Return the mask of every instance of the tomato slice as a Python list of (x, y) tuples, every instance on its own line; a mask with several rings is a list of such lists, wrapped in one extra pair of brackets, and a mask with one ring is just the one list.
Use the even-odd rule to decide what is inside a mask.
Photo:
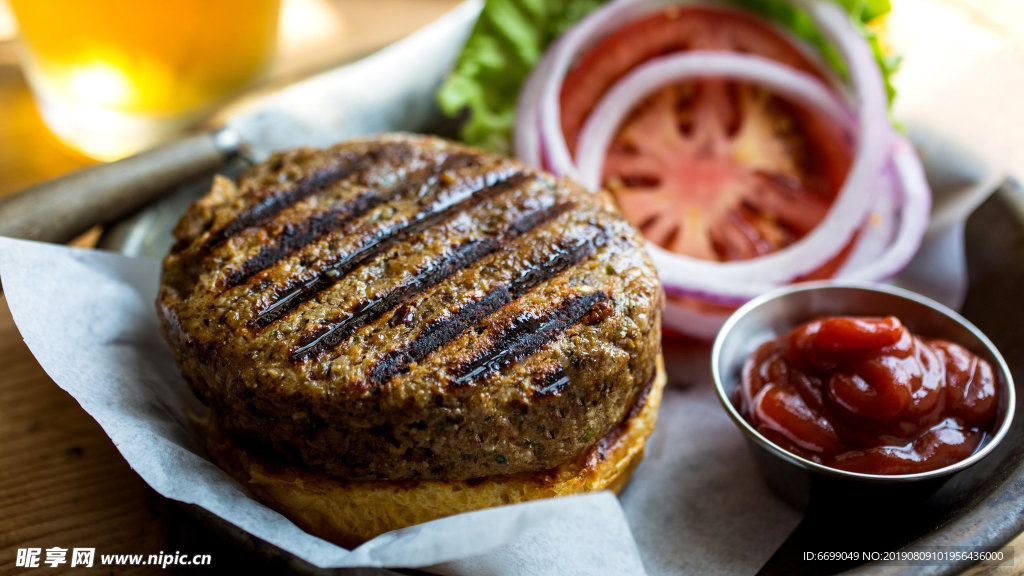
[[(665, 86), (640, 103), (623, 122), (606, 155), (603, 177), (604, 185), (612, 191), (625, 217), (638, 227), (650, 241), (675, 252), (704, 259), (724, 261), (748, 259), (773, 252), (797, 240), (819, 224), (841, 186), (852, 159), (852, 147), (842, 129), (813, 111), (786, 101), (757, 86), (722, 78), (707, 79)], [(671, 7), (624, 26), (587, 51), (566, 78), (560, 95), (562, 126), (570, 150), (575, 148), (580, 130), (590, 112), (614, 83), (642, 62), (669, 53), (688, 50), (733, 51), (760, 55), (821, 78), (821, 72), (800, 50), (774, 29), (740, 12), (703, 7)]]

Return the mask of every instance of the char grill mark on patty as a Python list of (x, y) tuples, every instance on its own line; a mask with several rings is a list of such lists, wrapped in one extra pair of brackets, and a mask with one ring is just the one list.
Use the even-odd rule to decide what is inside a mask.
[[(265, 247), (238, 267), (227, 272), (221, 282), (221, 289), (226, 290), (235, 287), (284, 258), (289, 256), (386, 202), (423, 196), (425, 190), (437, 186), (439, 180), (445, 173), (467, 167), (479, 162), (479, 157), (474, 154), (456, 152), (446, 157), (440, 162), (430, 164), (427, 168), (407, 181), (389, 190), (374, 190), (361, 195), (353, 201), (332, 206), (326, 210), (305, 215), (305, 220), (288, 223), (281, 234), (273, 240), (273, 244)], [(350, 171), (348, 175), (353, 175), (370, 168), (371, 164)]]
[[(479, 381), (509, 365), (531, 355), (566, 330), (582, 321), (597, 304), (608, 300), (608, 295), (601, 290), (587, 294), (570, 296), (553, 308), (541, 311), (525, 310), (494, 337), (494, 343), (474, 359), (456, 371), (454, 385), (469, 385)], [(555, 372), (553, 385), (557, 385), (562, 378)]]
[(340, 320), (330, 324), (302, 338), (291, 354), (292, 361), (298, 362), (318, 355), (339, 345), (360, 328), (378, 319), (384, 314), (426, 290), (444, 281), (463, 269), (467, 268), (503, 248), (507, 243), (566, 212), (573, 207), (574, 202), (563, 202), (543, 208), (528, 211), (512, 222), (496, 235), (468, 240), (451, 252), (428, 264), (415, 276), (406, 283), (392, 287), (390, 291), (381, 297), (362, 301), (354, 307), (355, 312)]
[(254, 256), (246, 261), (239, 267), (226, 272), (219, 285), (222, 290), (227, 290), (241, 284), (253, 276), (278, 262), (278, 261), (384, 202), (386, 198), (374, 192), (370, 192), (357, 198), (354, 202), (340, 208), (334, 208), (315, 215), (296, 226), (288, 226), (283, 234), (273, 244), (264, 247)]
[(328, 166), (296, 183), (289, 189), (270, 195), (244, 210), (217, 232), (211, 234), (202, 247), (201, 251), (206, 252), (231, 237), (248, 228), (259, 225), (273, 217), (283, 210), (311, 196), (321, 193), (332, 185), (350, 176), (367, 170), (388, 158), (402, 158), (410, 156), (413, 152), (408, 144), (400, 142), (386, 144), (361, 154), (351, 152), (338, 160), (335, 164)]
[(399, 374), (407, 372), (412, 362), (420, 362), (431, 353), (458, 337), (468, 329), (535, 288), (540, 284), (564, 272), (594, 254), (607, 240), (606, 233), (600, 229), (594, 236), (556, 245), (548, 259), (540, 264), (523, 270), (509, 283), (491, 290), (484, 297), (458, 309), (449, 316), (433, 322), (418, 336), (406, 346), (388, 353), (370, 368), (368, 380), (371, 385), (381, 385)]
[(544, 376), (542, 380), (535, 385), (534, 397), (541, 398), (559, 395), (570, 383), (570, 379), (561, 366)]
[[(346, 481), (450, 481), (549, 470), (581, 455), (624, 418), (641, 387), (652, 378), (659, 346), (660, 294), (654, 269), (642, 248), (642, 238), (614, 213), (610, 199), (506, 158), (430, 137), (387, 135), (342, 144), (320, 151), (305, 149), (286, 152), (251, 170), (234, 184), (219, 179), (206, 197), (190, 207), (174, 232), (180, 245), (166, 257), (158, 307), (162, 326), (187, 381), (226, 433), (247, 441), (285, 463), (309, 467)], [(208, 240), (245, 211), (319, 173), (372, 152), (378, 161), (242, 230), (208, 252), (200, 253)], [(276, 262), (248, 264), (251, 276), (222, 292), (223, 279), (269, 248), (283, 255)], [(573, 207), (536, 225), (531, 218), (565, 204)], [(266, 329), (256, 327), (257, 314), (278, 300), (278, 311), (265, 314)], [(498, 187), (479, 203), (469, 198), (491, 186)], [(297, 362), (291, 357), (299, 346), (314, 344)], [(395, 142), (409, 143), (404, 158), (385, 150), (402, 150)], [(327, 349), (328, 339), (350, 332), (346, 339)], [(286, 235), (318, 235), (305, 244)], [(347, 210), (363, 212), (351, 218), (337, 215)], [(332, 216), (342, 221), (326, 232)], [(313, 343), (336, 325), (335, 334)], [(489, 244), (508, 235), (505, 245)]]
[[(388, 227), (376, 234), (367, 236), (360, 248), (351, 253), (342, 255), (309, 278), (297, 278), (290, 282), (286, 288), (278, 292), (270, 304), (258, 310), (250, 326), (258, 330), (266, 328), (367, 262), (395, 245), (484, 201), (532, 182), (531, 176), (517, 168), (506, 167), (481, 174), (474, 174), (456, 183), (456, 192), (449, 196), (457, 199), (444, 198), (433, 203), (418, 213), (411, 221)], [(430, 187), (424, 184), (420, 190)]]

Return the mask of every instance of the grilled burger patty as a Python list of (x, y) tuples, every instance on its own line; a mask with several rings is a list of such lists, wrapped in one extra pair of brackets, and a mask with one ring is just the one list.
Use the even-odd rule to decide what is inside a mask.
[(247, 172), (236, 184), (219, 177), (209, 194), (191, 206), (175, 230), (176, 245), (165, 260), (157, 310), (185, 379), (213, 413), (219, 427), (243, 443), (347, 480), (464, 479), (550, 469), (584, 452), (622, 421), (653, 379), (660, 348), (660, 287), (639, 235), (614, 211), (606, 197), (505, 158), (426, 136), (389, 135), (341, 144), (326, 150), (301, 149), (280, 154)]

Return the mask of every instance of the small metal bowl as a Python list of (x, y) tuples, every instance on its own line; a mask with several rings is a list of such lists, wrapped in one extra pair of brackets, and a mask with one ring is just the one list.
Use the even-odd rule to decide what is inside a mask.
[[(841, 493), (845, 499), (860, 493), (873, 500), (881, 496), (902, 499), (928, 495), (955, 474), (968, 468), (993, 451), (1009, 430), (1015, 408), (1015, 390), (1010, 372), (1002, 356), (987, 337), (957, 313), (938, 303), (912, 292), (884, 285), (865, 283), (812, 282), (800, 284), (770, 292), (745, 304), (728, 319), (719, 333), (712, 349), (712, 374), (720, 401), (731, 418), (744, 433), (767, 483), (788, 502), (800, 509), (806, 509), (814, 493)], [(948, 340), (963, 346), (991, 363), (998, 381), (999, 403), (996, 427), (970, 457), (943, 468), (914, 474), (892, 475), (857, 473), (825, 466), (792, 453), (768, 440), (745, 419), (730, 400), (739, 382), (742, 366), (749, 355), (764, 342), (774, 339), (815, 318), (838, 316), (897, 316), (915, 335)]]

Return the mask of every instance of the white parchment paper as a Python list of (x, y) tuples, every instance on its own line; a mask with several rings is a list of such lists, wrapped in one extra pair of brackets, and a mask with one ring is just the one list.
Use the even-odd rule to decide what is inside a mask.
[[(665, 349), (671, 382), (644, 460), (619, 500), (607, 493), (530, 503), (461, 515), (384, 535), (351, 552), (303, 532), (285, 518), (249, 497), (245, 489), (207, 460), (189, 425), (187, 411), (200, 409), (183, 382), (159, 329), (154, 307), (160, 268), (155, 260), (0, 238), (0, 276), (11, 311), (24, 339), (46, 372), (98, 421), (135, 471), (159, 493), (182, 502), (197, 504), (241, 528), (319, 567), (364, 566), (428, 567), (442, 574), (645, 574), (698, 573), (754, 573), (800, 521), (800, 515), (773, 496), (762, 483), (740, 435), (718, 405), (710, 383), (707, 347), (691, 345)], [(963, 263), (955, 258), (937, 257), (923, 277), (914, 279), (913, 268), (901, 280), (932, 288), (933, 295), (941, 295)], [(921, 254), (949, 255), (944, 235), (938, 234)], [(936, 189), (964, 193), (959, 185)]]
[[(154, 306), (160, 270), (157, 261), (0, 237), (0, 276), (13, 316), (27, 344), (47, 373), (97, 420), (136, 472), (159, 493), (182, 502), (197, 504), (241, 528), (317, 566), (429, 566), (443, 574), (645, 574), (642, 555), (656, 573), (675, 573), (684, 568), (731, 567), (730, 572), (752, 570), (772, 552), (800, 518), (796, 513), (777, 502), (758, 481), (740, 437), (718, 407), (704, 374), (667, 394), (648, 455), (624, 495), (625, 510), (611, 492), (543, 501), (465, 514), (386, 534), (350, 552), (303, 532), (285, 518), (249, 497), (244, 488), (207, 460), (188, 423), (187, 412), (195, 404), (160, 333)], [(642, 535), (644, 545), (641, 553), (632, 534)]]
[[(620, 497), (604, 493), (523, 504), (465, 514), (386, 534), (350, 552), (306, 533), (255, 500), (241, 486), (207, 460), (188, 422), (187, 411), (200, 409), (188, 391), (159, 332), (154, 306), (160, 267), (156, 261), (0, 238), (0, 276), (11, 311), (24, 339), (46, 372), (97, 420), (135, 471), (164, 496), (203, 507), (225, 520), (319, 567), (368, 566), (423, 567), (441, 574), (754, 574), (795, 527), (801, 516), (774, 497), (762, 483), (740, 435), (721, 410), (711, 389), (707, 349), (693, 345), (666, 350), (670, 382), (645, 459)], [(978, 22), (950, 19), (942, 1), (905, 0), (910, 9), (893, 20), (894, 36), (901, 25), (915, 31), (909, 45), (900, 46), (906, 55), (899, 113), (925, 161), (936, 198), (933, 225), (917, 258), (896, 281), (957, 308), (966, 290), (962, 238), (964, 219), (1021, 160), (1021, 137), (985, 114), (977, 93), (958, 80), (984, 69), (984, 81), (1004, 92), (1006, 106), (1024, 94), (1024, 58), (1010, 42), (993, 40)], [(949, 26), (982, 39), (948, 51)], [(917, 11), (943, 10), (932, 27), (914, 28)], [(945, 48), (945, 64), (937, 67), (927, 54)], [(986, 137), (984, 130), (999, 130), (999, 137)]]

